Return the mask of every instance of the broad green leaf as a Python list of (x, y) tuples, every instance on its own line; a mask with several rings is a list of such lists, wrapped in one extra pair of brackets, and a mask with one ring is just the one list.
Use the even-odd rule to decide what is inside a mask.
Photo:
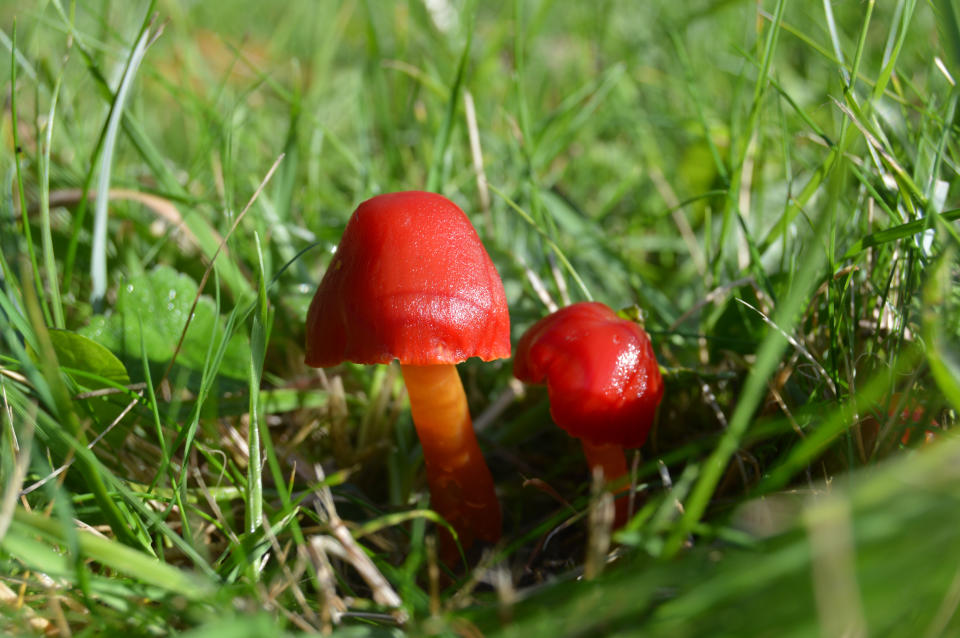
[(93, 340), (81, 334), (66, 330), (51, 330), (49, 334), (59, 362), (62, 367), (90, 373), (121, 385), (129, 384), (129, 377), (126, 369), (122, 362), (107, 348)]
[[(125, 366), (110, 350), (93, 340), (78, 333), (66, 330), (51, 330), (49, 334), (60, 365), (74, 380), (83, 389), (97, 390), (114, 386), (123, 386), (129, 384), (130, 380)], [(119, 392), (89, 397), (75, 401), (77, 405), (82, 407), (95, 417), (94, 423), (100, 425), (94, 429), (98, 432), (112, 423), (122, 414), (130, 399), (128, 394)], [(117, 446), (122, 443), (132, 423), (128, 421), (111, 429), (107, 439), (111, 445)]]
[[(79, 332), (111, 350), (123, 359), (139, 360), (141, 339), (150, 362), (168, 362), (172, 357), (198, 289), (193, 280), (167, 266), (159, 266), (149, 272), (132, 278), (121, 284), (116, 305), (111, 314), (98, 316)], [(217, 316), (213, 300), (204, 294), (198, 302), (177, 360), (180, 365), (195, 371), (202, 370), (210, 340), (219, 341), (224, 338), (224, 322)], [(249, 347), (239, 335), (232, 335), (221, 366), (218, 371), (221, 375), (239, 379), (246, 378), (248, 373)]]

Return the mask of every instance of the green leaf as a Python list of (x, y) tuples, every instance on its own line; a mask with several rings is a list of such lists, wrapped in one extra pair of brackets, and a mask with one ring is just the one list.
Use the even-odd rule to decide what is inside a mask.
[[(149, 272), (132, 278), (121, 285), (115, 307), (109, 316), (96, 316), (80, 333), (96, 341), (124, 358), (135, 360), (139, 358), (141, 337), (149, 360), (153, 362), (166, 362), (171, 359), (198, 290), (196, 283), (188, 277), (167, 266), (159, 266)], [(224, 338), (224, 322), (217, 314), (213, 300), (202, 294), (197, 304), (177, 360), (178, 364), (195, 371), (203, 370), (208, 345), (212, 339), (217, 342)], [(235, 379), (245, 379), (248, 373), (249, 347), (239, 335), (232, 335), (218, 373)]]
[[(68, 330), (50, 330), (49, 335), (61, 368), (69, 374), (81, 389), (97, 390), (112, 387), (129, 385), (130, 381), (127, 370), (123, 364), (109, 349), (85, 336)], [(131, 398), (129, 394), (119, 391), (101, 396), (88, 396), (82, 399), (75, 398), (75, 404), (94, 416), (94, 430), (99, 433), (103, 427), (113, 423), (124, 411)], [(111, 429), (106, 441), (115, 447), (121, 444), (132, 426), (132, 421), (125, 421)]]
[(51, 330), (49, 334), (59, 362), (62, 367), (83, 371), (96, 375), (120, 385), (129, 384), (129, 377), (126, 369), (122, 362), (107, 348), (93, 340), (76, 332), (65, 330)]

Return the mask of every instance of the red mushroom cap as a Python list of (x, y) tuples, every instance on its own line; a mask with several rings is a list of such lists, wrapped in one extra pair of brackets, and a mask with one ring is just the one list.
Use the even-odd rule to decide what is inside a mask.
[(550, 411), (554, 421), (571, 435), (599, 445), (641, 446), (646, 439), (664, 390), (661, 374), (648, 336), (637, 323), (619, 318), (610, 308), (601, 303), (589, 302), (567, 306), (536, 322), (518, 342), (514, 364), (514, 374), (519, 380), (530, 383), (546, 383), (550, 402)]
[(445, 197), (430, 192), (408, 191), (380, 195), (361, 203), (348, 222), (335, 255), (316, 292), (309, 309), (306, 327), (306, 364), (316, 367), (332, 366), (347, 360), (359, 363), (386, 363), (396, 358), (403, 364), (422, 365), (457, 363), (474, 356), (487, 360), (510, 357), (509, 317), (503, 285), (474, 228), (463, 211)]

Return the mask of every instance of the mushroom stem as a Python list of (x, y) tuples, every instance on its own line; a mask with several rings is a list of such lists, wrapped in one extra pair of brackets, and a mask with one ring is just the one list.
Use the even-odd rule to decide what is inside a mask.
[[(400, 365), (410, 400), (412, 417), (422, 446), (430, 491), (432, 508), (449, 522), (456, 531), (463, 548), (469, 548), (477, 538), (492, 543), (498, 542), (501, 534), (501, 513), (491, 474), (482, 455), (473, 428), (464, 390), (455, 365), (440, 364), (424, 366)], [(441, 532), (441, 558), (449, 565), (457, 560), (456, 546), (449, 534)]]
[[(595, 468), (601, 468), (605, 480), (607, 484), (623, 483), (622, 479), (627, 476), (628, 472), (625, 454), (621, 446), (614, 444), (595, 444), (583, 439), (581, 441), (586, 459), (592, 471)], [(629, 498), (621, 497), (615, 500), (616, 513), (613, 527), (616, 529), (623, 526), (627, 522), (628, 514)], [(611, 489), (615, 494), (626, 491), (629, 487), (628, 482)]]

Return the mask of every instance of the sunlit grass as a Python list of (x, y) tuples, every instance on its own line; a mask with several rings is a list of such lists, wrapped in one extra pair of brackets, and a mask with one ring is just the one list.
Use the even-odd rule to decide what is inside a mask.
[[(956, 525), (958, 448), (951, 434), (959, 406), (956, 145), (960, 31), (953, 1), (620, 3), (341, 2), (233, 3), (74, 4), (55, 1), (0, 6), (0, 81), (6, 89), (0, 137), (0, 633), (268, 635), (334, 630), (361, 636), (395, 632), (526, 635), (952, 635), (960, 596)], [(303, 365), (303, 318), (351, 210), (372, 194), (405, 189), (436, 189), (468, 212), (504, 280), (515, 337), (554, 306), (592, 298), (616, 308), (639, 306), (666, 375), (667, 390), (654, 431), (636, 460), (636, 509), (606, 564), (595, 551), (609, 533), (590, 512), (597, 504), (578, 444), (551, 424), (544, 391), (512, 384), (510, 361), (459, 366), (504, 510), (504, 540), (463, 569), (439, 566), (422, 460), (398, 370), (349, 364), (318, 372)]]

